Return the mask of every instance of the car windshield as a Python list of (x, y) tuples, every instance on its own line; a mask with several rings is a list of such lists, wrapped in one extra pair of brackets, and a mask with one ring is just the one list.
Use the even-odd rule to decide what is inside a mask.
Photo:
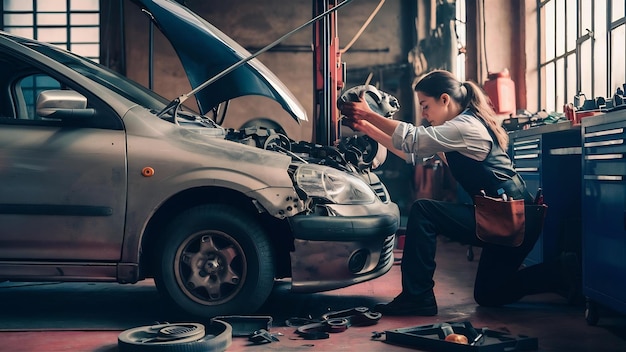
[(104, 86), (129, 100), (152, 110), (159, 111), (168, 103), (167, 99), (116, 72), (96, 63), (67, 51), (51, 46), (28, 41), (24, 41), (22, 44), (65, 65), (86, 77)]

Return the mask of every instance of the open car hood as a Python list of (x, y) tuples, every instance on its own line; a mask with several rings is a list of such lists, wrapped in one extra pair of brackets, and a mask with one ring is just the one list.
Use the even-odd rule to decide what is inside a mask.
[[(168, 0), (134, 0), (140, 7), (151, 14), (155, 24), (166, 37), (174, 48), (181, 61), (191, 85), (194, 89), (233, 65), (251, 55), (247, 50), (218, 29), (184, 6), (174, 1)], [(306, 111), (284, 84), (265, 66), (255, 58), (245, 63), (195, 94), (201, 114), (205, 114), (218, 104), (237, 97), (248, 95), (261, 95), (275, 100), (298, 121), (307, 120)]]

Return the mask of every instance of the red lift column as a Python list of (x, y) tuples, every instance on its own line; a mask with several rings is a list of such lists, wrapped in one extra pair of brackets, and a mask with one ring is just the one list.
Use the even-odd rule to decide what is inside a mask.
[[(334, 145), (341, 137), (339, 119), (340, 115), (336, 102), (344, 85), (343, 78), (343, 66), (341, 62), (341, 53), (339, 47), (339, 39), (337, 33), (337, 12), (335, 11), (314, 23), (313, 35), (314, 51), (313, 63), (314, 71), (313, 77), (314, 81), (314, 117), (313, 134), (315, 143), (323, 145)], [(337, 0), (313, 0), (313, 17), (317, 16), (332, 8), (337, 6)]]

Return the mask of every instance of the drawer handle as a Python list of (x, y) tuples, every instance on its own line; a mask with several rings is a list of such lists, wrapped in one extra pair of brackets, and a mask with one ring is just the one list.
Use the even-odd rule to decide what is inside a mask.
[(623, 159), (625, 155), (621, 154), (599, 154), (595, 155), (587, 155), (585, 156), (585, 160), (608, 160)]
[(540, 155), (536, 153), (534, 154), (528, 154), (516, 155), (515, 154), (514, 159), (529, 159), (538, 158), (539, 156)]
[(537, 172), (538, 170), (538, 168), (526, 167), (522, 168), (516, 168), (514, 169), (518, 172)]
[(601, 131), (593, 132), (589, 133), (585, 133), (584, 136), (586, 138), (591, 137), (595, 137), (608, 135), (615, 134), (619, 134), (624, 132), (624, 129), (622, 128), (616, 128), (618, 129), (613, 129)]
[(521, 150), (538, 149), (539, 147), (539, 145), (537, 144), (534, 144), (530, 145), (518, 146), (514, 147), (514, 151)]
[(514, 141), (513, 145), (522, 145), (532, 143), (539, 143), (540, 141), (539, 137), (534, 139), (524, 140), (520, 140)]
[(582, 148), (580, 147), (565, 147), (563, 148), (558, 148), (550, 149), (549, 154), (552, 155), (578, 155), (582, 154)]
[(584, 175), (584, 179), (586, 180), (590, 180), (609, 181), (621, 181), (623, 180), (623, 176), (619, 175)]
[(611, 140), (594, 142), (586, 142), (584, 143), (584, 147), (592, 147), (605, 146), (616, 145), (620, 145), (624, 143), (624, 139), (619, 139), (615, 140)]

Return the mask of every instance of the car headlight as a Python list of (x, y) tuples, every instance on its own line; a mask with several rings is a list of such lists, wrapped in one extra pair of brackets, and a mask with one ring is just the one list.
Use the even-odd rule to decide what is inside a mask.
[(337, 204), (364, 204), (374, 202), (376, 196), (372, 190), (362, 179), (329, 167), (313, 164), (306, 164), (299, 167), (294, 174), (296, 185), (310, 197), (316, 197), (326, 199)]

